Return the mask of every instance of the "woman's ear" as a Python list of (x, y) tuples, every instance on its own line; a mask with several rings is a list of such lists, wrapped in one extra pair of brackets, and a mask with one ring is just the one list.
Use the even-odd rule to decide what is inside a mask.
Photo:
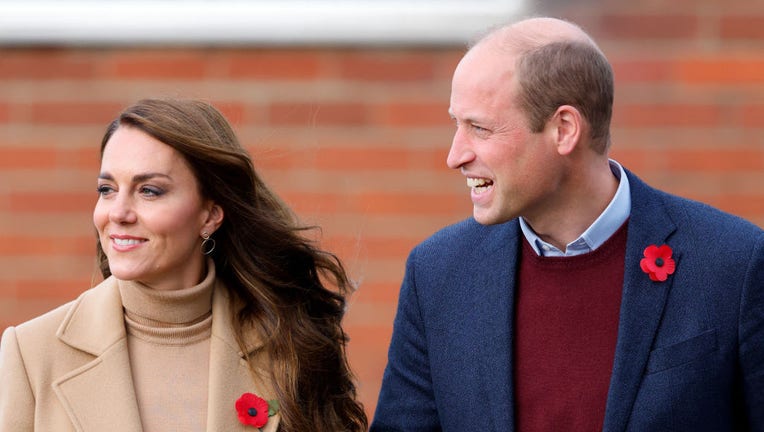
[(582, 134), (582, 128), (584, 127), (582, 114), (575, 107), (568, 105), (562, 105), (557, 110), (551, 119), (554, 123), (556, 134), (556, 140), (557, 150), (560, 155), (568, 155), (573, 152), (580, 141)]
[(211, 201), (208, 210), (207, 218), (202, 228), (202, 231), (211, 234), (215, 232), (219, 228), (222, 223), (224, 219), (224, 212), (221, 206)]

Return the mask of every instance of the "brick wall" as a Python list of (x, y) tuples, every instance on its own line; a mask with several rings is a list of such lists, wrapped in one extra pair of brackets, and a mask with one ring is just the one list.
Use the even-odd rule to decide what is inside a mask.
[[(106, 124), (124, 106), (145, 96), (200, 97), (214, 102), (228, 115), (267, 181), (309, 223), (322, 225), (324, 245), (340, 254), (361, 287), (351, 301), (346, 325), (351, 337), (350, 357), (360, 381), (360, 393), (370, 415), (376, 402), (405, 258), (410, 248), (443, 225), (468, 217), (472, 209), (463, 178), (444, 166), (453, 128), (447, 114), (451, 72), (461, 56), (462, 48), (383, 47), (360, 49), (333, 47), (301, 48), (138, 48), (0, 47), (0, 328), (19, 323), (73, 298), (96, 280), (93, 254), (94, 236), (91, 220), (98, 166), (97, 147)], [(648, 0), (641, 2), (550, 2), (536, 10), (579, 21), (599, 42), (615, 67), (617, 92), (613, 134), (613, 156), (657, 187), (711, 204), (764, 225), (764, 3), (751, 1)]]

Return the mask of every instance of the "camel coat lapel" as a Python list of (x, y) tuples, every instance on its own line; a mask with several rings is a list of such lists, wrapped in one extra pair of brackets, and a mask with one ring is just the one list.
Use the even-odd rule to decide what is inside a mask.
[[(91, 360), (55, 379), (51, 385), (55, 393), (77, 432), (143, 432), (132, 379), (121, 299), (116, 279), (110, 278), (73, 305), (59, 327), (56, 337), (64, 344), (93, 356)], [(213, 295), (213, 319), (210, 346), (210, 361), (207, 424), (207, 432), (232, 431), (253, 432), (254, 428), (242, 425), (238, 420), (234, 402), (245, 392), (251, 392), (267, 400), (276, 398), (264, 369), (266, 363), (259, 363), (257, 377), (250, 373), (245, 358), (236, 341), (231, 325), (231, 313), (227, 294), (223, 285), (217, 285)], [(264, 357), (255, 353), (262, 344), (252, 331), (247, 342), (248, 354)], [(277, 414), (260, 431), (273, 432), (277, 430), (280, 418)]]
[[(232, 431), (253, 432), (254, 428), (242, 425), (238, 420), (235, 402), (245, 392), (253, 393), (267, 400), (275, 399), (273, 388), (264, 369), (267, 360), (263, 355), (256, 352), (262, 345), (254, 330), (247, 333), (250, 337), (246, 342), (248, 354), (254, 355), (257, 360), (256, 375), (250, 373), (245, 356), (236, 341), (231, 324), (232, 318), (227, 292), (219, 283), (213, 295), (213, 316), (210, 361), (209, 390), (207, 428), (208, 432), (219, 431)], [(281, 417), (277, 414), (269, 419), (267, 424), (259, 430), (263, 432), (276, 432)]]
[(107, 430), (117, 432), (141, 432), (141, 424), (131, 375), (124, 324), (121, 299), (115, 279), (111, 278), (103, 282), (103, 289), (95, 289), (72, 307), (58, 329), (57, 336), (61, 342), (93, 356), (93, 360), (54, 380), (52, 387), (77, 432), (95, 432)]

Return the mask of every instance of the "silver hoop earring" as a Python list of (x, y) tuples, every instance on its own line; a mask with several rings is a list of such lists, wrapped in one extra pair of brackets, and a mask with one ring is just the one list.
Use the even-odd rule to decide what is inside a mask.
[(211, 238), (207, 232), (203, 232), (202, 235), (203, 241), (201, 245), (201, 251), (203, 255), (210, 255), (214, 251), (216, 244), (215, 239)]

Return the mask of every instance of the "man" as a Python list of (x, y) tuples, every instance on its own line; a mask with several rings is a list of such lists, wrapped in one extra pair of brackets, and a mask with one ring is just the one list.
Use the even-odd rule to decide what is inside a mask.
[(455, 70), (449, 109), (457, 128), (446, 164), (465, 175), (474, 207), (473, 218), (442, 230), (412, 250), (401, 290), (388, 362), (371, 431), (730, 431), (747, 430), (764, 431), (764, 231), (750, 223), (707, 206), (654, 190), (607, 156), (614, 83), (610, 66), (596, 44), (577, 26), (547, 17), (518, 22), (491, 32), (468, 51)]

